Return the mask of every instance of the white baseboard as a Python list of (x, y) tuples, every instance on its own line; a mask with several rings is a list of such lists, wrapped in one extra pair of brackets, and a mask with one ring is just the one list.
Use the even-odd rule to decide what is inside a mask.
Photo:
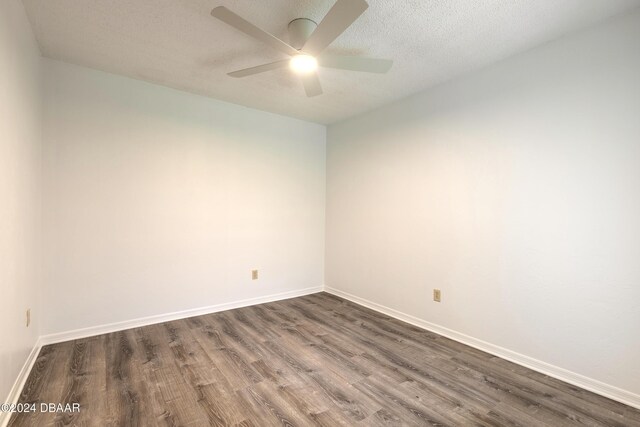
[(292, 298), (322, 291), (324, 286), (318, 286), (298, 290), (290, 291), (258, 297), (192, 309), (118, 322), (90, 327), (41, 336), (40, 341), (41, 345), (45, 345), (78, 339), (149, 325), (159, 323), (176, 320), (254, 305), (286, 299)]
[(325, 291), (376, 311), (413, 325), (430, 331), (491, 354), (576, 386), (636, 408), (640, 409), (640, 395), (631, 392), (573, 372), (492, 344), (413, 316), (337, 289), (325, 286)]
[[(15, 404), (18, 402), (21, 393), (42, 346), (40, 339), (38, 339), (28, 356), (13, 385), (6, 400), (0, 403)], [(7, 426), (11, 417), (12, 413), (8, 412), (0, 412), (0, 426), (5, 427)]]
[[(158, 315), (101, 325), (48, 335), (40, 336), (26, 360), (6, 400), (0, 403), (17, 403), (20, 395), (33, 366), (42, 347), (46, 345), (104, 334), (154, 324), (238, 308), (297, 297), (323, 291), (325, 286), (318, 286), (298, 290), (290, 291), (215, 305)], [(11, 417), (11, 413), (0, 412), (0, 427), (6, 427)]]

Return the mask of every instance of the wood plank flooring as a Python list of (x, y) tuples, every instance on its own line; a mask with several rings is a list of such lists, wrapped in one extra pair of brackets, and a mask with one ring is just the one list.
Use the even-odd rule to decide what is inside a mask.
[(52, 413), (14, 414), (9, 426), (81, 425), (86, 426), (270, 426), (436, 425), (441, 426), (640, 426), (640, 411), (594, 394), (325, 293), (318, 294), (139, 328), (43, 347), (21, 395), (21, 402), (80, 403), (80, 413)]

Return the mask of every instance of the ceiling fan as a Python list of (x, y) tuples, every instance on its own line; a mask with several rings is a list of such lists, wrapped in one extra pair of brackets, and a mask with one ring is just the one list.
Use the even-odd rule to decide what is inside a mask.
[(378, 73), (386, 73), (392, 66), (392, 60), (350, 56), (341, 56), (324, 54), (325, 49), (357, 19), (368, 7), (366, 0), (338, 0), (319, 24), (307, 18), (301, 18), (295, 19), (288, 24), (289, 44), (264, 31), (223, 6), (214, 8), (211, 13), (216, 18), (273, 48), (290, 56), (289, 58), (228, 73), (229, 76), (239, 78), (290, 66), (293, 71), (300, 75), (307, 96), (312, 97), (322, 94), (322, 89), (318, 75), (316, 71), (318, 66), (355, 71)]

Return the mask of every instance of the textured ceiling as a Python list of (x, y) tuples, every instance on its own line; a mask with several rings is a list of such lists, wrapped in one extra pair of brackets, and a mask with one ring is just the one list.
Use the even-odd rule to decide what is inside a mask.
[(325, 69), (319, 71), (325, 94), (314, 98), (307, 98), (300, 82), (287, 68), (241, 79), (228, 78), (227, 72), (285, 58), (282, 54), (267, 47), (210, 16), (211, 8), (223, 5), (287, 42), (287, 25), (293, 18), (306, 17), (319, 22), (333, 4), (334, 0), (23, 0), (43, 55), (49, 57), (143, 80), (251, 107), (321, 123), (332, 123), (396, 100), (462, 74), (531, 48), (575, 30), (639, 6), (640, 0), (369, 0), (370, 7), (354, 24), (333, 43), (327, 52), (388, 58), (396, 61), (390, 72), (384, 75)]

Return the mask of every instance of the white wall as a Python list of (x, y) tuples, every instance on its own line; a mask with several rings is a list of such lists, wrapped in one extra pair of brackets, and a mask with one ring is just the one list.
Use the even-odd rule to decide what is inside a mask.
[[(196, 308), (322, 285), (324, 281), (325, 127), (254, 110), (76, 66), (45, 60), (44, 228), (45, 314), (42, 333), (48, 334)], [(260, 280), (251, 281), (251, 269), (259, 269)]]
[[(510, 59), (485, 70), (329, 128), (327, 152), (327, 208), (326, 285), (419, 318), (640, 395), (640, 125), (640, 12), (580, 33)], [(432, 288), (442, 289), (443, 302), (432, 302)]]
[[(40, 315), (37, 290), (39, 285), (40, 259), (40, 201), (41, 115), (39, 61), (39, 51), (33, 37), (21, 2), (17, 0), (0, 1), (0, 329), (0, 404), (4, 401), (38, 336), (38, 319)], [(26, 308), (32, 309), (32, 326), (26, 328)]]

